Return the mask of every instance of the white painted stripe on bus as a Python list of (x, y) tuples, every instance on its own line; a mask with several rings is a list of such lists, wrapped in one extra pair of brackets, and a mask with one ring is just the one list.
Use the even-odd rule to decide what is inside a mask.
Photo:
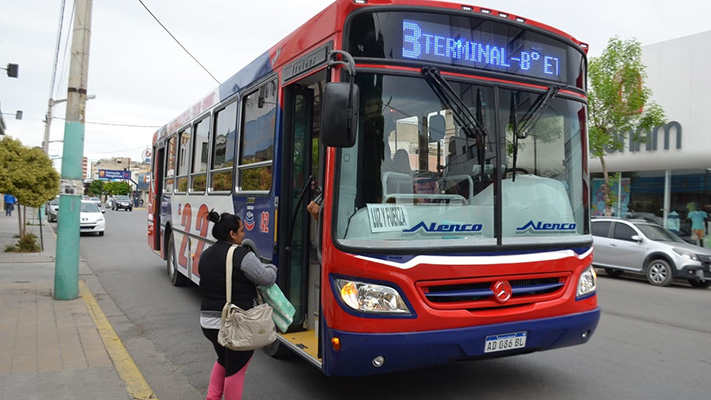
[(571, 250), (563, 250), (551, 252), (533, 253), (510, 255), (474, 256), (435, 256), (429, 255), (421, 256), (417, 256), (404, 263), (393, 262), (372, 257), (358, 255), (356, 258), (375, 263), (382, 264), (401, 269), (409, 269), (421, 264), (444, 265), (481, 265), (504, 264), (513, 264), (559, 260), (574, 257), (578, 259), (583, 259), (589, 256), (592, 251), (592, 247), (582, 254), (578, 254)]

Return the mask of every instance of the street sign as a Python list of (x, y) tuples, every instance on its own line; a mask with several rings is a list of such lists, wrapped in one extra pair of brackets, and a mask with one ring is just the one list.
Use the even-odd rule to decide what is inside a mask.
[(151, 149), (147, 148), (142, 152), (141, 158), (142, 156), (143, 162), (148, 163), (150, 163), (151, 159)]
[(131, 174), (130, 171), (115, 170), (111, 170), (99, 169), (99, 179), (102, 180), (118, 179), (127, 180), (131, 178)]

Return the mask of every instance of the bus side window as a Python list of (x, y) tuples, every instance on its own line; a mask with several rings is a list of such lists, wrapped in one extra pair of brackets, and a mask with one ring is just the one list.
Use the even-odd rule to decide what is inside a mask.
[(167, 147), (166, 167), (165, 170), (165, 181), (164, 192), (173, 192), (174, 188), (174, 182), (176, 158), (176, 137), (174, 136), (169, 139)]
[(192, 192), (204, 192), (206, 189), (206, 177), (208, 158), (209, 136), (209, 129), (210, 121), (209, 117), (201, 120), (194, 125), (194, 134), (192, 152), (192, 160), (190, 182), (190, 188)]
[(237, 109), (237, 102), (233, 102), (215, 113), (214, 132), (213, 139), (211, 171), (210, 170), (211, 186), (212, 190), (217, 191), (231, 191), (233, 183), (233, 168), (235, 160), (236, 129)]
[(242, 126), (240, 141), (240, 152), (238, 170), (238, 187), (244, 191), (269, 191), (272, 186), (272, 167), (274, 152), (274, 142), (276, 123), (276, 81), (271, 81), (257, 90), (245, 96), (243, 101)]
[(181, 131), (178, 135), (179, 140), (178, 144), (178, 150), (176, 192), (186, 193), (188, 186), (189, 155), (191, 131), (190, 126)]

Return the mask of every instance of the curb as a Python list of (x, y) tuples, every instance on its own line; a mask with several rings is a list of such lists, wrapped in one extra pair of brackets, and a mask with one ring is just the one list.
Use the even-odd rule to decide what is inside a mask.
[(118, 374), (126, 386), (126, 389), (133, 399), (140, 400), (156, 400), (158, 399), (143, 376), (132, 358), (121, 341), (84, 281), (80, 279), (79, 284), (79, 292), (86, 305), (108, 353), (113, 363)]

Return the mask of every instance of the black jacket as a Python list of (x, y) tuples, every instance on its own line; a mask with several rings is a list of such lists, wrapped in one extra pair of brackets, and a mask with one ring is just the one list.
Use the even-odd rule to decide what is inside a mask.
[[(199, 285), (202, 298), (201, 311), (221, 311), (226, 302), (226, 258), (228, 250), (233, 244), (225, 241), (219, 241), (202, 253), (199, 262), (200, 285)], [(256, 296), (256, 286), (252, 281), (248, 280), (241, 270), (242, 259), (250, 250), (245, 247), (237, 247), (233, 254), (232, 293), (232, 303), (245, 310), (253, 307)]]

